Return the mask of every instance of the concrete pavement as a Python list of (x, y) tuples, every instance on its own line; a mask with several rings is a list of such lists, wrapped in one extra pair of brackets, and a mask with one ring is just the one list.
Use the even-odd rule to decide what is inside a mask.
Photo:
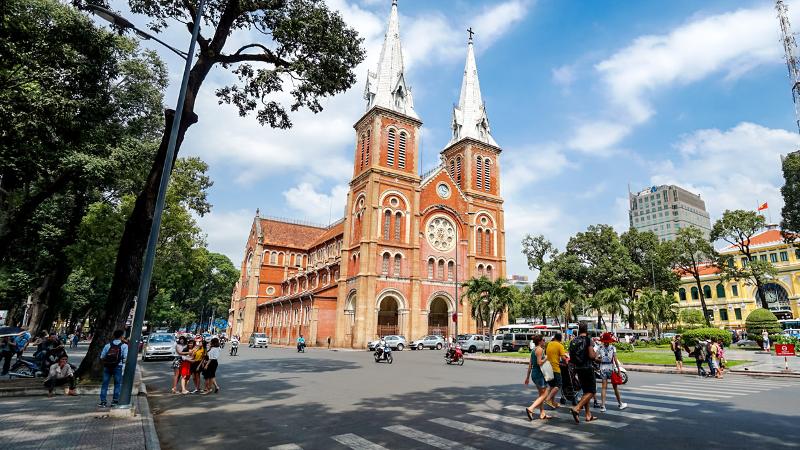
[(290, 349), (240, 349), (240, 357), (223, 356), (218, 373), (222, 390), (219, 394), (179, 396), (167, 393), (171, 382), (169, 363), (146, 363), (145, 377), (162, 446), (166, 449), (205, 447), (324, 449), (341, 448), (554, 448), (561, 447), (635, 449), (695, 448), (700, 444), (723, 448), (800, 448), (800, 435), (796, 422), (796, 405), (800, 400), (800, 388), (796, 381), (755, 378), (700, 379), (691, 376), (639, 373), (631, 374), (631, 381), (621, 389), (630, 408), (620, 412), (610, 400), (608, 413), (593, 412), (601, 420), (576, 425), (565, 410), (550, 412), (556, 417), (546, 423), (526, 420), (523, 409), (535, 396), (531, 388), (522, 385), (525, 366), (469, 361), (462, 367), (445, 366), (441, 351), (396, 351), (394, 364), (374, 363), (369, 352), (336, 352), (312, 348), (300, 355)]

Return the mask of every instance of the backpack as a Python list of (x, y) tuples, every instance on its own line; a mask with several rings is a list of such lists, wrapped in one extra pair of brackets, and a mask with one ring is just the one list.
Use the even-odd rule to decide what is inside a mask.
[(587, 344), (588, 338), (583, 336), (579, 336), (571, 341), (569, 348), (570, 363), (579, 368), (584, 368), (589, 366), (589, 352)]
[(112, 369), (117, 367), (121, 361), (122, 357), (122, 350), (121, 352), (122, 343), (116, 344), (112, 342), (105, 356), (102, 361), (104, 366)]
[(705, 343), (702, 342), (702, 341), (697, 343), (694, 349), (694, 354), (695, 358), (702, 360), (705, 360), (707, 357), (707, 349)]

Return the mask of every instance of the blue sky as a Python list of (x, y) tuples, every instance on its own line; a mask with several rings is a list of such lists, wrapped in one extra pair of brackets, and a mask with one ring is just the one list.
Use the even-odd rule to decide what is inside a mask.
[[(437, 164), (439, 152), (448, 140), (452, 106), (458, 98), (466, 48), (466, 27), (474, 27), (479, 77), (494, 137), (504, 150), (501, 159), (501, 184), (505, 198), (508, 274), (528, 274), (518, 243), (525, 233), (542, 233), (562, 248), (569, 236), (595, 223), (610, 223), (620, 232), (627, 228), (627, 185), (636, 190), (654, 184), (675, 183), (702, 195), (714, 221), (725, 209), (751, 208), (768, 200), (774, 221), (780, 216), (780, 156), (800, 146), (772, 1), (568, 2), (553, 0), (439, 1), (399, 0), (400, 24), (406, 64), (406, 79), (414, 94), (415, 108), (423, 121), (422, 171)], [(238, 265), (243, 257), (243, 246), (256, 207), (265, 215), (296, 218), (324, 223), (341, 217), (350, 176), (354, 139), (352, 126), (364, 111), (363, 89), (367, 69), (374, 70), (389, 11), (390, 0), (328, 0), (365, 39), (368, 58), (357, 70), (358, 82), (349, 92), (325, 101), (323, 114), (298, 113), (293, 116), (294, 128), (284, 132), (261, 127), (253, 117), (240, 118), (234, 108), (218, 105), (212, 92), (232, 79), (222, 68), (215, 68), (198, 100), (199, 123), (189, 130), (181, 155), (199, 155), (210, 164), (212, 212), (199, 220), (212, 250), (225, 253)], [(168, 105), (175, 101), (182, 60), (152, 45), (169, 64), (172, 82), (166, 97)], [(165, 31), (164, 39), (180, 47), (189, 37), (182, 26)], [(800, 0), (787, 1), (794, 22), (800, 28)], [(230, 45), (251, 42), (255, 36), (233, 35)], [(111, 6), (128, 14), (125, 2), (116, 1)], [(130, 15), (134, 22), (144, 27), (147, 18)]]

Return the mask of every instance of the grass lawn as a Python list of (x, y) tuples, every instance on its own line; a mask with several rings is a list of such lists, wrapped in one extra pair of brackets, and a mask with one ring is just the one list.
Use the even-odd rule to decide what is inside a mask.
[[(671, 352), (638, 350), (634, 352), (618, 352), (618, 357), (623, 364), (651, 364), (673, 366), (675, 365), (674, 355)], [(493, 353), (489, 356), (503, 357), (530, 358), (530, 352), (504, 352), (500, 353)], [(751, 362), (747, 360), (727, 360), (727, 366), (732, 367)], [(694, 365), (694, 358), (684, 357), (684, 366)]]

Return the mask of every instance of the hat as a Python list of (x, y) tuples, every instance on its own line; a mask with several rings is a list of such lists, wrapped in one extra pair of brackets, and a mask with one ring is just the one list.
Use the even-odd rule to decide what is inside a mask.
[(613, 335), (609, 332), (604, 332), (601, 336), (600, 341), (603, 343), (611, 343), (616, 342), (616, 340)]

